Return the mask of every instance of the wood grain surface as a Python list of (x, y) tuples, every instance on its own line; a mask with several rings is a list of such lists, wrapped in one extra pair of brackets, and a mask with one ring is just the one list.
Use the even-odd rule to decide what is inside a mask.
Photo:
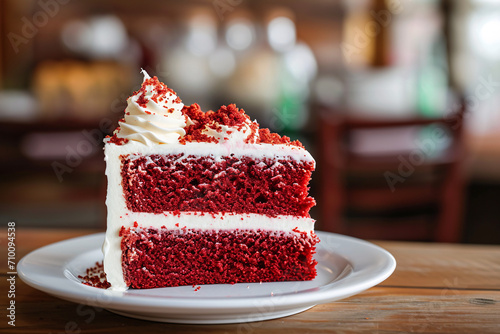
[[(105, 310), (60, 300), (30, 287), (17, 278), (16, 283), (16, 328), (7, 325), (8, 318), (3, 315), (0, 320), (0, 333), (171, 333), (320, 333), (327, 332), (352, 333), (500, 333), (500, 246), (455, 245), (445, 244), (390, 242), (374, 242), (393, 253), (398, 263), (397, 269), (391, 277), (379, 285), (355, 296), (336, 302), (318, 305), (305, 312), (289, 317), (253, 323), (218, 325), (186, 325), (158, 323), (132, 319), (117, 315)], [(25, 229), (19, 228), (16, 232), (16, 253), (17, 260), (31, 251), (50, 243), (100, 231), (94, 230), (67, 230)], [(9, 288), (6, 258), (6, 232), (0, 236), (2, 251), (0, 290), (4, 300), (3, 305), (8, 305), (7, 293)]]

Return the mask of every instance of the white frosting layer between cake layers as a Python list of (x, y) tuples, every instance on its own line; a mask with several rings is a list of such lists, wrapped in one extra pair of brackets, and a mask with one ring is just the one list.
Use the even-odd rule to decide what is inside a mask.
[(120, 230), (122, 226), (129, 227), (134, 226), (134, 222), (138, 223), (140, 227), (154, 227), (158, 228), (164, 226), (169, 229), (182, 229), (182, 228), (203, 230), (224, 229), (255, 229), (281, 231), (292, 233), (294, 229), (303, 232), (312, 233), (314, 226), (314, 219), (288, 216), (269, 217), (265, 215), (251, 214), (222, 214), (213, 215), (209, 213), (199, 214), (188, 212), (183, 212), (179, 215), (169, 214), (135, 213), (128, 210), (123, 192), (121, 173), (121, 155), (150, 155), (181, 154), (200, 156), (209, 156), (217, 160), (232, 154), (237, 157), (245, 156), (260, 159), (264, 157), (277, 159), (284, 158), (293, 159), (297, 161), (314, 161), (311, 155), (305, 150), (296, 146), (263, 144), (249, 144), (228, 142), (224, 144), (202, 143), (195, 143), (158, 145), (151, 147), (136, 141), (131, 141), (123, 145), (118, 145), (111, 143), (106, 143), (105, 148), (106, 172), (108, 180), (108, 189), (106, 201), (108, 215), (107, 222), (106, 238), (103, 246), (104, 260), (104, 269), (113, 290), (125, 290), (127, 287), (123, 278)]

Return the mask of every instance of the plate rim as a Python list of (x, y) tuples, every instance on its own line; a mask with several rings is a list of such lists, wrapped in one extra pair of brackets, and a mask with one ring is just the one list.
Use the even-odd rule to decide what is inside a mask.
[[(46, 282), (38, 282), (30, 277), (28, 263), (30, 259), (56, 247), (60, 247), (66, 243), (84, 242), (95, 238), (104, 238), (104, 232), (95, 233), (59, 241), (42, 247), (32, 251), (23, 257), (17, 264), (17, 271), (19, 276), (24, 282), (32, 287), (59, 298), (89, 305), (128, 311), (132, 307), (145, 307), (150, 310), (155, 311), (168, 310), (169, 312), (182, 313), (186, 310), (194, 310), (211, 313), (224, 311), (234, 312), (256, 308), (263, 305), (269, 305), (276, 309), (293, 308), (330, 302), (352, 296), (376, 285), (388, 278), (394, 271), (396, 267), (396, 260), (388, 251), (379, 246), (367, 241), (344, 235), (321, 231), (315, 231), (321, 241), (317, 244), (317, 248), (326, 249), (334, 240), (371, 250), (370, 256), (378, 255), (378, 260), (383, 260), (374, 273), (362, 268), (356, 268), (356, 262), (349, 258), (349, 254), (345, 254), (341, 251), (332, 253), (343, 257), (353, 266), (353, 277), (357, 278), (359, 282), (342, 287), (338, 290), (334, 281), (321, 287), (335, 285), (324, 289), (316, 288), (312, 291), (285, 295), (283, 299), (279, 296), (231, 297), (211, 297), (189, 298), (174, 297), (164, 298), (153, 298), (146, 296), (135, 296), (131, 298), (125, 298), (116, 291), (104, 290), (80, 284), (80, 289), (70, 288), (71, 285), (62, 287), (55, 287)], [(76, 287), (79, 283), (70, 280), (64, 274), (64, 268), (76, 255), (67, 255), (67, 259), (60, 265), (58, 274)], [(89, 298), (90, 294), (95, 298)]]

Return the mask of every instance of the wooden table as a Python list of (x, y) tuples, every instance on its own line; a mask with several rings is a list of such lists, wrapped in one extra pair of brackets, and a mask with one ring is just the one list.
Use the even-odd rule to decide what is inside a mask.
[[(100, 309), (90, 314), (73, 303), (61, 300), (29, 287), (16, 277), (16, 328), (9, 326), (5, 315), (7, 295), (9, 289), (6, 256), (2, 256), (0, 289), (3, 299), (0, 323), (0, 333), (141, 333), (152, 332), (175, 333), (302, 333), (336, 332), (347, 333), (384, 333), (405, 332), (428, 333), (500, 333), (500, 246), (461, 245), (395, 242), (374, 242), (393, 254), (398, 262), (397, 269), (391, 277), (379, 285), (355, 296), (336, 302), (316, 306), (306, 312), (280, 319), (242, 324), (214, 325), (188, 325), (157, 323), (127, 318)], [(44, 245), (69, 238), (97, 232), (96, 230), (67, 230), (25, 229), (18, 227), (16, 234), (17, 260), (29, 252)], [(6, 227), (0, 238), (1, 251), (6, 254), (7, 244)]]

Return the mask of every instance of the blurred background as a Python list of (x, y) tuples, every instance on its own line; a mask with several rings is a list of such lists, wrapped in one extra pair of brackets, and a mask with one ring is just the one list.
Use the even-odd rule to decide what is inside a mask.
[(313, 177), (311, 192), (319, 204), (310, 212), (320, 229), (367, 238), (500, 244), (500, 2), (492, 0), (344, 0), (282, 0), (138, 1), (0, 0), (0, 148), (2, 177), (0, 181), (0, 220), (15, 220), (19, 226), (44, 227), (105, 228), (105, 186), (102, 138), (113, 131), (126, 105), (126, 99), (142, 82), (141, 67), (177, 91), (185, 104), (199, 103), (203, 110), (217, 109), (223, 104), (235, 103), (263, 126), (302, 142), (317, 160), (318, 168)]

